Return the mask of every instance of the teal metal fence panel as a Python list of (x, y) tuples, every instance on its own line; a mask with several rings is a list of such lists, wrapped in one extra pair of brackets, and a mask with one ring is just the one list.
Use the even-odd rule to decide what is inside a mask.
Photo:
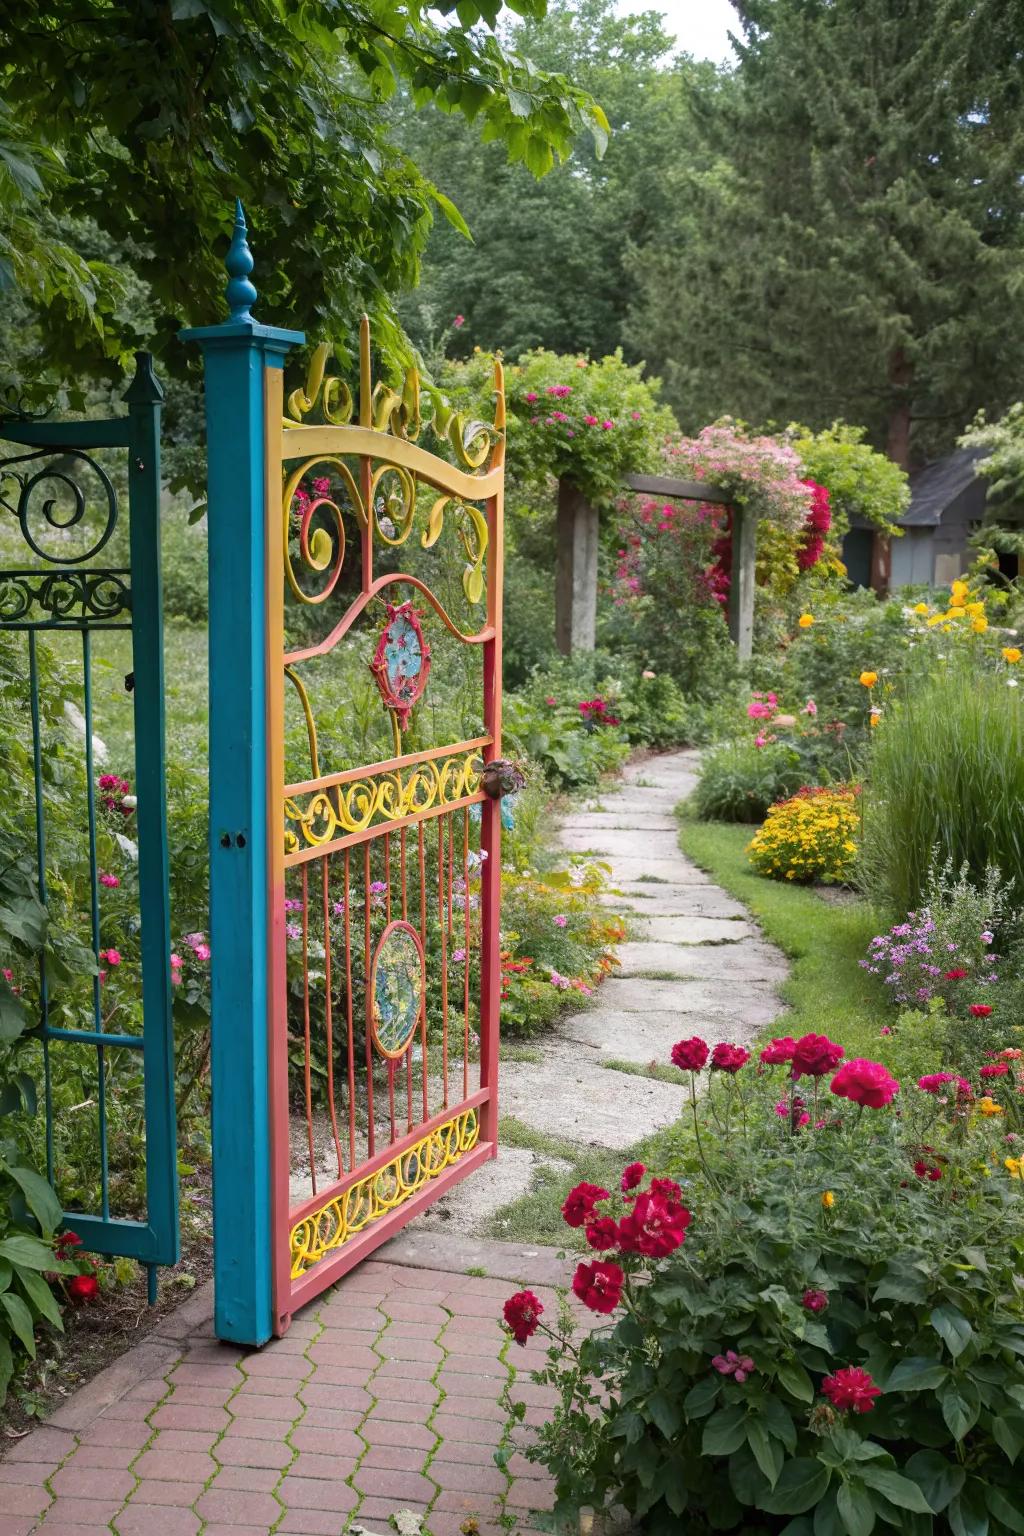
[[(132, 1257), (149, 1267), (152, 1295), (156, 1266), (176, 1263), (179, 1241), (165, 756), (163, 639), (160, 552), (160, 418), (163, 395), (149, 355), (141, 352), (126, 399), (128, 415), (103, 421), (57, 422), (0, 417), (0, 522), (5, 560), (0, 562), (0, 631), (24, 636), (24, 674), (28, 697), (34, 803), (24, 836), (32, 851), (39, 899), (49, 907), (61, 876), (48, 845), (47, 767), (42, 688), (45, 648), (59, 646), (61, 661), (81, 669), (79, 736), (85, 772), (80, 836), (87, 851), (87, 889), (76, 894), (86, 947), (96, 962), (72, 1009), (57, 996), (48, 966), (42, 962), (32, 1000), (36, 1015), (30, 1032), (40, 1043), (47, 1172), (84, 1247), (104, 1255)], [(123, 685), (131, 694), (134, 747), (132, 837), (124, 839), (138, 873), (138, 911), (128, 921), (138, 942), (142, 1025), (129, 1031), (111, 1026), (111, 1009), (105, 1009), (101, 949), (103, 885), (97, 847), (105, 800), (96, 754), (96, 647), (105, 633), (120, 630), (130, 634), (130, 658)], [(73, 1109), (92, 1116), (96, 1153), (95, 1199), (84, 1206), (62, 1190), (54, 1086), (62, 1052), (93, 1052), (96, 1096)], [(127, 1080), (142, 1092), (144, 1146), (110, 1146), (110, 1097)], [(119, 1190), (140, 1187), (139, 1168), (125, 1181), (125, 1159), (144, 1161), (144, 1210), (134, 1198), (123, 1210)], [(24, 550), (24, 560), (4, 569), (13, 542)], [(118, 1075), (130, 1054), (138, 1065)]]

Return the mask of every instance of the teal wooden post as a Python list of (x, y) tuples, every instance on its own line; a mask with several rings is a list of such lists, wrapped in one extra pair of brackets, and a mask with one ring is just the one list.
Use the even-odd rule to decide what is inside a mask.
[(141, 929), (143, 1006), (147, 1040), (145, 1071), (146, 1142), (148, 1220), (156, 1235), (155, 1259), (147, 1264), (150, 1303), (156, 1300), (156, 1263), (174, 1265), (180, 1257), (177, 1177), (177, 1153), (174, 1081), (174, 1041), (171, 1005), (169, 870), (166, 809), (163, 628), (160, 541), (160, 421), (164, 392), (153, 370), (151, 354), (136, 353), (136, 372), (124, 397), (129, 407), (129, 471), (133, 665), (138, 683), (133, 690), (141, 911), (145, 914)]
[(181, 332), (182, 339), (199, 343), (204, 353), (208, 472), (211, 961), (212, 965), (212, 1096), (215, 1328), (219, 1338), (249, 1345), (263, 1344), (272, 1334), (272, 1254), (268, 1066), (268, 961), (267, 668), (282, 661), (267, 655), (265, 612), (267, 540), (267, 490), (265, 479), (265, 372), (282, 368), (288, 349), (303, 342), (304, 334), (261, 325), (250, 314), (258, 294), (248, 278), (253, 266), (241, 203), (236, 203), (234, 233), (226, 261), (229, 317), (223, 324)]

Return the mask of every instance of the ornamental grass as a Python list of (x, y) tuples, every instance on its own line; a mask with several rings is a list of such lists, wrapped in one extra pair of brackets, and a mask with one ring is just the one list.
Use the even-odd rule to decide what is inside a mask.
[(1019, 902), (1024, 891), (1024, 738), (1019, 691), (1015, 677), (956, 666), (937, 675), (888, 711), (883, 727), (873, 734), (863, 811), (863, 835), (859, 874), (866, 893), (881, 910), (900, 915), (921, 905), (932, 869), (949, 861), (954, 869), (965, 865), (972, 882), (983, 887), (988, 866), (998, 867)]

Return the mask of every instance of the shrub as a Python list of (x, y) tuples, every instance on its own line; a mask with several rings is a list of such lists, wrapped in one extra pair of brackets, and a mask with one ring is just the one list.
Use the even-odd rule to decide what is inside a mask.
[(805, 780), (799, 752), (791, 744), (781, 742), (758, 748), (753, 742), (733, 741), (712, 749), (704, 756), (692, 802), (698, 815), (705, 820), (758, 823), (762, 822), (772, 804), (793, 794)]
[(848, 878), (853, 872), (857, 849), (856, 841), (859, 825), (856, 791), (849, 789), (812, 788), (804, 791), (770, 809), (764, 823), (749, 846), (750, 861), (758, 872), (776, 878), (806, 883), (814, 881), (835, 882)]
[[(672, 1059), (690, 1074), (694, 1138), (678, 1135), (660, 1179), (636, 1163), (623, 1170), (621, 1195), (587, 1183), (570, 1192), (562, 1211), (568, 1224), (584, 1229), (595, 1254), (577, 1267), (572, 1290), (598, 1326), (577, 1344), (567, 1339), (566, 1321), (551, 1329), (535, 1296), (521, 1291), (505, 1304), (505, 1319), (518, 1344), (540, 1331), (552, 1337), (547, 1366), (533, 1377), (556, 1390), (557, 1406), (525, 1453), (555, 1474), (557, 1517), (573, 1517), (581, 1506), (619, 1505), (653, 1536), (711, 1529), (824, 1536), (870, 1536), (879, 1520), (907, 1536), (928, 1530), (1008, 1536), (1024, 1527), (1024, 1497), (1014, 1464), (1024, 1445), (1024, 1307), (1016, 1274), (1023, 1237), (1021, 1159), (1007, 1152), (1000, 1115), (982, 1112), (981, 1101), (895, 1081), (879, 1063), (842, 1060), (842, 1047), (814, 1035), (772, 1043), (755, 1072), (741, 1047), (716, 1046), (707, 1093), (699, 1107), (693, 1086), (710, 1050), (699, 1038), (679, 1043)], [(827, 1109), (819, 1085), (831, 1078)]]
[(865, 889), (882, 910), (902, 914), (922, 905), (934, 859), (966, 870), (974, 884), (983, 884), (988, 866), (999, 868), (1019, 901), (1024, 893), (1024, 832), (1019, 808), (1024, 800), (1024, 721), (1015, 677), (957, 664), (930, 678), (887, 712), (881, 728), (875, 732), (867, 768), (861, 876)]
[(865, 443), (866, 429), (835, 421), (831, 427), (815, 434), (803, 426), (791, 426), (788, 433), (807, 475), (827, 488), (834, 521), (833, 535), (842, 537), (853, 518), (861, 518), (890, 533), (910, 501), (909, 477), (889, 457)]

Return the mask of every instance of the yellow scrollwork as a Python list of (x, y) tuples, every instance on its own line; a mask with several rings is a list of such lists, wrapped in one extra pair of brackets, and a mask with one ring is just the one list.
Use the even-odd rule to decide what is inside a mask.
[[(306, 459), (286, 477), (283, 495), (283, 552), (285, 575), (291, 592), (302, 604), (315, 605), (325, 602), (337, 584), (344, 564), (346, 540), (342, 509), (329, 495), (317, 494), (311, 498), (297, 495), (302, 479), (314, 466), (330, 467), (340, 480), (360, 528), (365, 527), (366, 515), (358, 488), (347, 464), (337, 455)], [(301, 586), (292, 552), (292, 540), (298, 538), (298, 567), (323, 578), (319, 590), (310, 593)], [(333, 534), (324, 526), (312, 526), (317, 517), (325, 517), (333, 528)]]
[(299, 1279), (324, 1258), (356, 1234), (399, 1207), (477, 1145), (480, 1127), (476, 1109), (463, 1111), (429, 1133), (407, 1151), (392, 1159), (380, 1170), (360, 1180), (321, 1209), (300, 1221), (290, 1233), (291, 1279)]
[(404, 768), (392, 769), (375, 776), (370, 771), (359, 778), (336, 784), (327, 784), (308, 790), (304, 795), (284, 798), (286, 848), (290, 853), (297, 847), (318, 847), (342, 835), (364, 831), (372, 825), (396, 821), (436, 807), (452, 804), (477, 792), (480, 780), (480, 756), (476, 748), (449, 756), (425, 759)]

